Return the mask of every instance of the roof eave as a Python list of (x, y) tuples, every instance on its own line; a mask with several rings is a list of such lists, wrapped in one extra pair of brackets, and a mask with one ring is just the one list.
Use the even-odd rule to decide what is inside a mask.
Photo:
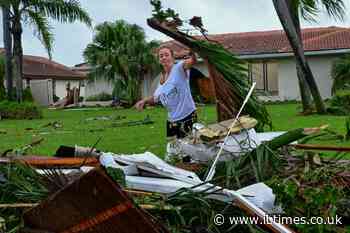
[[(243, 55), (239, 55), (237, 56), (241, 59), (247, 60), (264, 59), (282, 58), (293, 57), (294, 55), (294, 53), (290, 52), (284, 52), (280, 53), (269, 53), (255, 54)], [(347, 49), (337, 49), (325, 50), (305, 51), (305, 56), (313, 56), (330, 55), (343, 54), (350, 53), (350, 48), (345, 48)]]

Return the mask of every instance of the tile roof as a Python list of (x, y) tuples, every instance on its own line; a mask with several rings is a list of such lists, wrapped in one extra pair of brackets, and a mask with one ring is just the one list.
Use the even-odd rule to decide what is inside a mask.
[[(53, 61), (43, 57), (27, 55), (23, 55), (23, 78), (36, 79), (50, 78), (60, 80), (81, 80), (86, 79), (86, 74), (82, 73), (83, 72), (74, 71), (70, 68), (66, 66)], [(4, 49), (0, 47), (0, 53), (4, 53)]]
[[(224, 45), (229, 50), (234, 53), (241, 55), (269, 54), (272, 53), (283, 53), (292, 51), (286, 36), (283, 30), (273, 30), (269, 31), (246, 32), (240, 33), (230, 33), (209, 35), (208, 38)], [(350, 28), (334, 27), (321, 27), (319, 28), (312, 28), (302, 29), (302, 35), (305, 51), (318, 51), (323, 50), (346, 49), (350, 48)], [(174, 49), (176, 57), (182, 57), (187, 54), (188, 49), (183, 45), (176, 41), (173, 40), (162, 43), (162, 45), (167, 45)]]

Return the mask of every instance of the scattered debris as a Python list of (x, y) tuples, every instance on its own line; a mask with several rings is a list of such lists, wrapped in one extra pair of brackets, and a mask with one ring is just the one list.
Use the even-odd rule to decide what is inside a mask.
[(7, 131), (5, 130), (1, 130), (0, 128), (0, 134), (7, 134)]
[(118, 121), (124, 119), (126, 119), (126, 116), (122, 116), (118, 115), (119, 116), (102, 116), (94, 117), (86, 118), (85, 121), (112, 121), (110, 120)]
[(34, 139), (31, 143), (24, 146), (20, 148), (10, 149), (5, 150), (1, 155), (1, 157), (5, 157), (6, 156), (10, 153), (16, 155), (16, 156), (25, 155), (28, 151), (34, 147), (39, 145), (40, 144), (44, 141), (44, 138), (37, 138), (39, 139)]

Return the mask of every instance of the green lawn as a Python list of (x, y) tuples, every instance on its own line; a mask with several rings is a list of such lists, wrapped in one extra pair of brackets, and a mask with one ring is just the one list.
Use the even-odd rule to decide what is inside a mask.
[[(145, 110), (144, 112), (138, 112), (133, 109), (117, 109), (107, 108), (93, 109), (81, 111), (55, 110), (44, 110), (44, 118), (40, 120), (0, 120), (0, 132), (5, 131), (7, 133), (0, 133), (0, 152), (13, 148), (20, 148), (36, 139), (41, 137), (45, 139), (40, 145), (32, 149), (31, 154), (42, 155), (52, 155), (60, 145), (70, 145), (91, 146), (101, 137), (103, 138), (96, 147), (103, 151), (109, 151), (117, 153), (139, 153), (147, 150), (163, 157), (165, 150), (165, 125), (166, 113), (164, 109), (158, 107)], [(271, 105), (267, 107), (273, 119), (274, 130), (286, 130), (301, 127), (312, 127), (319, 126), (323, 124), (329, 124), (330, 128), (344, 134), (345, 130), (344, 117), (328, 116), (297, 116), (298, 104), (285, 104), (283, 105)], [(200, 121), (208, 123), (216, 121), (215, 106), (207, 106), (199, 109), (199, 117)], [(129, 121), (142, 120), (148, 115), (156, 122), (154, 124), (146, 125), (123, 127), (115, 127), (113, 124)], [(49, 123), (56, 121), (62, 123), (62, 128), (54, 129), (51, 127), (42, 127)], [(105, 116), (115, 118), (112, 120), (97, 120), (87, 121), (87, 118)], [(342, 145), (350, 145), (350, 143), (342, 143)], [(328, 144), (334, 144), (330, 140)], [(118, 119), (123, 117), (127, 117), (124, 119)]]

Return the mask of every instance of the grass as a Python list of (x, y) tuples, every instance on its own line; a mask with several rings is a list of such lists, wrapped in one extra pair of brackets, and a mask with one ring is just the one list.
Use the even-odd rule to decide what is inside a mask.
[[(0, 153), (8, 149), (21, 148), (26, 145), (39, 138), (44, 138), (44, 141), (39, 145), (31, 149), (28, 153), (36, 155), (53, 155), (60, 145), (67, 145), (92, 146), (102, 136), (102, 140), (98, 143), (97, 148), (103, 151), (110, 151), (116, 153), (141, 153), (145, 151), (150, 151), (162, 157), (165, 152), (165, 146), (166, 142), (165, 129), (166, 111), (162, 108), (158, 107), (147, 109), (143, 112), (138, 112), (133, 109), (119, 109), (105, 108), (87, 109), (82, 111), (70, 110), (43, 110), (44, 118), (39, 120), (0, 120)], [(274, 128), (272, 129), (277, 131), (303, 127), (316, 127), (325, 124), (329, 124), (331, 129), (345, 135), (345, 117), (311, 115), (313, 116), (297, 116), (298, 104), (282, 104), (280, 105), (269, 105), (267, 110), (271, 113)], [(216, 118), (216, 113), (215, 106), (199, 107), (198, 114), (201, 122), (210, 123), (215, 122)], [(143, 120), (148, 114), (155, 124), (132, 126), (114, 127), (113, 124), (131, 121)], [(112, 117), (114, 120), (86, 120), (89, 118), (103, 116)], [(58, 122), (62, 124), (62, 128), (43, 127), (52, 122)], [(340, 143), (331, 141), (315, 141), (315, 143), (329, 144)], [(350, 146), (350, 142), (342, 142), (341, 145), (346, 145)]]

